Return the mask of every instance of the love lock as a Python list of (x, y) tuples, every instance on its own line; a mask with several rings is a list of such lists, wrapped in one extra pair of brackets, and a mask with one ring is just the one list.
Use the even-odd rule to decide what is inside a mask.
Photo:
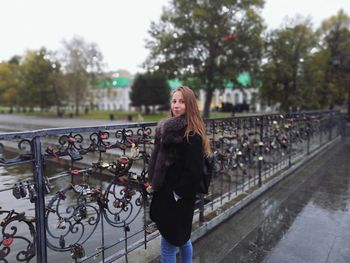
[(123, 202), (118, 199), (114, 201), (113, 202), (113, 207), (116, 208), (121, 208), (123, 206)]
[(66, 195), (65, 192), (61, 191), (59, 191), (56, 193), (59, 199), (64, 200), (66, 199)]
[(13, 196), (17, 199), (20, 199), (21, 197), (21, 195), (19, 187), (17, 184), (15, 184), (13, 189), (12, 192)]
[(19, 192), (21, 197), (23, 198), (27, 196), (27, 192), (24, 185), (20, 182), (19, 187)]
[(73, 259), (81, 258), (85, 256), (85, 252), (83, 247), (81, 247), (83, 246), (79, 244), (75, 244), (70, 246), (70, 254)]
[(30, 185), (28, 186), (29, 196), (30, 202), (33, 203), (36, 201), (37, 197), (37, 192), (34, 185)]
[(65, 229), (66, 227), (66, 223), (64, 218), (60, 217), (57, 221), (56, 226), (57, 229)]
[(103, 162), (100, 162), (100, 167), (104, 168), (108, 168), (110, 166), (109, 163), (105, 162), (101, 161)]
[(81, 218), (83, 219), (87, 217), (87, 210), (85, 206), (83, 206), (79, 208), (79, 213)]
[(84, 189), (83, 186), (79, 185), (74, 185), (73, 188), (74, 192), (78, 193), (82, 193)]
[(63, 235), (61, 235), (59, 240), (59, 244), (61, 248), (64, 248), (65, 246), (65, 240)]
[(80, 154), (78, 150), (74, 148), (70, 148), (69, 150), (68, 148), (68, 152), (67, 150), (69, 156), (71, 157), (72, 161), (77, 161), (83, 159), (83, 158)]
[(85, 186), (84, 188), (83, 186), (82, 194), (85, 195), (90, 195), (91, 194), (91, 190), (89, 186)]
[(5, 247), (10, 247), (13, 242), (13, 238), (7, 238), (3, 240), (2, 243)]

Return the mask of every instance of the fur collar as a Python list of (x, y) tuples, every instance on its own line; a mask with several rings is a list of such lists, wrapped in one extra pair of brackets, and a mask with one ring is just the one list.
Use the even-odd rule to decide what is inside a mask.
[(184, 134), (185, 129), (187, 124), (184, 116), (179, 116), (181, 117), (172, 117), (162, 121), (159, 124), (160, 139), (161, 143), (166, 144), (177, 144), (182, 142)]
[(180, 144), (183, 140), (185, 129), (187, 124), (184, 115), (179, 117), (173, 117), (159, 122), (159, 123), (156, 129), (156, 140), (157, 142), (153, 151), (148, 168), (148, 175), (154, 191), (159, 191), (162, 187), (166, 171), (166, 167), (175, 161), (174, 153), (171, 151), (172, 147), (172, 144)]

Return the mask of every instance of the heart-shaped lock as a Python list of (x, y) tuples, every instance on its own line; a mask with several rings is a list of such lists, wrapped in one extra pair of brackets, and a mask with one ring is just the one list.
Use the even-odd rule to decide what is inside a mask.
[(4, 239), (2, 242), (5, 247), (10, 247), (13, 242), (13, 239), (11, 238), (6, 238), (8, 239)]

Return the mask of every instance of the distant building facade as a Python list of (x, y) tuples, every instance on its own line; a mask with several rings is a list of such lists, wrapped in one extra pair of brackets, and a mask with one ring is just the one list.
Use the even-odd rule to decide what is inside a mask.
[[(94, 106), (101, 110), (126, 111), (130, 111), (134, 109), (131, 105), (130, 94), (134, 78), (128, 71), (118, 71), (117, 72), (111, 73), (109, 78), (102, 80), (98, 88), (92, 91), (92, 100)], [(211, 110), (221, 110), (224, 105), (232, 105), (233, 109), (239, 105), (248, 105), (250, 111), (259, 112), (262, 110), (258, 94), (258, 87), (252, 87), (249, 74), (247, 73), (243, 73), (237, 77), (237, 83), (239, 83), (239, 88), (229, 81), (227, 81), (224, 90), (215, 89), (211, 105)], [(183, 84), (180, 79), (173, 79), (168, 81), (169, 85), (172, 91)], [(200, 110), (204, 110), (205, 93), (202, 89), (199, 93), (199, 99), (198, 103)]]
[(131, 105), (130, 96), (131, 86), (133, 82), (133, 76), (126, 71), (119, 71), (114, 73), (111, 73), (110, 78), (106, 79), (100, 81), (100, 86), (92, 91), (93, 105), (101, 110), (126, 111), (130, 111), (131, 108), (130, 103)]

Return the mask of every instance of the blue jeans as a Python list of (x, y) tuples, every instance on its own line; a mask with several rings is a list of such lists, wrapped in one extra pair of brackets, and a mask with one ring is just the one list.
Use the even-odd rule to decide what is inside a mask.
[[(161, 262), (164, 263), (176, 263), (176, 251), (177, 247), (171, 244), (162, 237), (161, 238)], [(179, 247), (180, 251), (181, 261), (183, 263), (192, 263), (192, 256), (193, 252), (191, 240), (189, 239), (185, 244)]]

